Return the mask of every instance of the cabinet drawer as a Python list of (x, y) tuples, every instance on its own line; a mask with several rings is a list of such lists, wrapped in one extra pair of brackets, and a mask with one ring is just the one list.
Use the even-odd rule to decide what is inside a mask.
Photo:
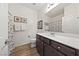
[(36, 39), (40, 39), (41, 36), (37, 34), (36, 37)]
[(63, 54), (52, 47), (46, 44), (44, 44), (44, 56), (64, 56), (64, 54)]
[(48, 44), (50, 43), (50, 39), (47, 38), (40, 35), (38, 35), (36, 36), (37, 40), (38, 40), (38, 39)]
[(61, 45), (56, 42), (52, 40), (50, 44), (51, 46), (57, 49), (59, 49), (60, 46)]
[(63, 53), (64, 54), (70, 56), (74, 56), (75, 54), (75, 49), (69, 47), (60, 43), (53, 41), (51, 41), (51, 46), (52, 46)]
[(50, 43), (50, 39), (49, 39), (45, 37), (42, 37), (41, 35), (41, 40), (46, 43), (49, 44)]
[(60, 51), (69, 56), (75, 56), (75, 49), (69, 47), (64, 45), (61, 45)]

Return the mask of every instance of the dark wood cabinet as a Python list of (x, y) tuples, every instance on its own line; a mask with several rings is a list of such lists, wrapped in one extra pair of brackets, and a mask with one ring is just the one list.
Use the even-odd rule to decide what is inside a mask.
[(79, 57), (79, 50), (76, 51), (78, 55)]
[(36, 39), (36, 47), (38, 52), (42, 57), (43, 55), (43, 43), (40, 39), (38, 35), (38, 39)]
[(71, 47), (63, 44), (55, 41), (47, 38), (40, 35), (35, 36), (37, 37), (36, 40), (36, 46), (38, 53), (42, 56), (78, 56), (79, 54), (79, 50)]
[(44, 37), (41, 36), (41, 40), (45, 43), (49, 45), (50, 44), (50, 40), (48, 38)]
[(63, 56), (65, 55), (61, 53), (52, 47), (46, 44), (44, 44), (44, 56)]
[(56, 42), (52, 40), (50, 44), (50, 45), (64, 54), (70, 56), (74, 56), (75, 54), (75, 52), (76, 50), (67, 46), (62, 44), (58, 42)]

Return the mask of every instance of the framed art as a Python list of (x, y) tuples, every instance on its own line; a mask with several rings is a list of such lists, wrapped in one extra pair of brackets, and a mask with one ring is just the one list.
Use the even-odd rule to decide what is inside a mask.
[(27, 23), (27, 18), (24, 17), (14, 16), (14, 22), (26, 23)]
[(27, 18), (22, 18), (22, 22), (25, 23), (27, 23)]
[(20, 22), (21, 21), (21, 17), (15, 16), (14, 17), (14, 22)]
[(22, 18), (23, 19), (21, 16), (19, 21), (22, 22)]

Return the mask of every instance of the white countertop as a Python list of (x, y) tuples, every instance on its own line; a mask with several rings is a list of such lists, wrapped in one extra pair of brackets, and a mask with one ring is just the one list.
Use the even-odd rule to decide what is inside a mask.
[[(43, 32), (45, 33), (36, 33), (42, 36), (46, 37), (50, 39), (61, 43), (74, 48), (79, 49), (79, 35), (75, 35), (66, 33), (56, 33), (55, 31), (55, 35), (51, 35), (50, 32), (45, 32), (47, 33)], [(67, 36), (67, 34), (68, 34), (68, 35)]]

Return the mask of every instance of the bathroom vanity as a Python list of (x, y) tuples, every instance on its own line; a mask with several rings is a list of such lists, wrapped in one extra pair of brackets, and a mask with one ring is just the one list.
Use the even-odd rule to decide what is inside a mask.
[(60, 35), (56, 35), (54, 34), (52, 35), (48, 33), (37, 33), (36, 40), (36, 46), (38, 53), (42, 56), (79, 56), (79, 39), (78, 38), (74, 38)]

